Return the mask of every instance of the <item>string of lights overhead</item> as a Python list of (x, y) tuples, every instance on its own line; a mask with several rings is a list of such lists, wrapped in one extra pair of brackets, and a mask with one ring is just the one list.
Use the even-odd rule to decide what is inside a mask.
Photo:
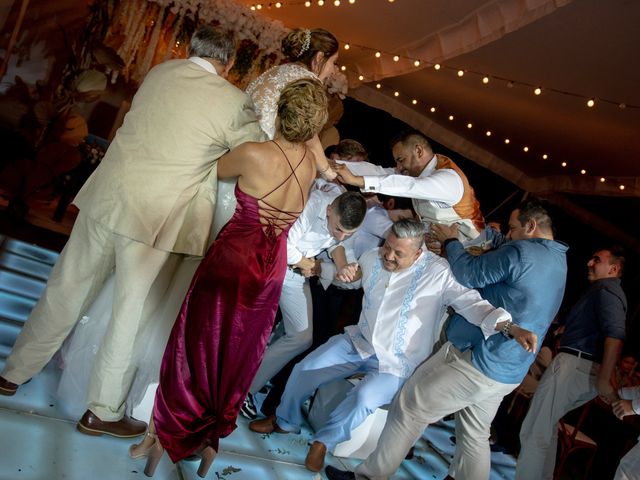
[[(333, 4), (336, 8), (343, 4), (355, 4), (356, 0), (317, 0), (313, 2), (308, 0), (307, 1), (275, 2), (260, 3), (252, 4), (250, 7), (251, 10), (261, 10), (264, 8), (282, 8), (286, 6), (303, 6), (308, 8), (314, 6), (322, 7), (326, 4)], [(394, 3), (395, 0), (388, 0), (389, 3)]]
[[(405, 96), (399, 91), (386, 86), (381, 83), (376, 83), (372, 86), (379, 90), (394, 97), (399, 100), (408, 99), (409, 103), (418, 109), (424, 109), (423, 112), (430, 114), (436, 114), (440, 113), (441, 107), (431, 104), (422, 104), (416, 99)], [(515, 146), (515, 142), (508, 137), (503, 136), (501, 140), (504, 144), (520, 148), (523, 153), (531, 155), (539, 155), (542, 160), (547, 160), (551, 159), (551, 153), (534, 149), (528, 145), (522, 144), (518, 147)], [(499, 139), (501, 136), (497, 134), (494, 130), (486, 129), (483, 134), (489, 138)], [(475, 129), (483, 130), (476, 124), (466, 119), (466, 128), (470, 130)], [(610, 181), (616, 181), (611, 178), (609, 180), (605, 177), (596, 177), (596, 181), (603, 183)], [(456, 115), (452, 114), (447, 115), (445, 114), (446, 118), (451, 122), (455, 122), (457, 119)], [(559, 164), (563, 168), (568, 168), (570, 163), (563, 161)], [(618, 190), (625, 190), (625, 184), (618, 182)], [(587, 175), (586, 169), (579, 169), (580, 175)], [(345, 70), (344, 66), (340, 69)]]
[[(529, 89), (534, 96), (538, 96), (548, 93), (552, 93), (580, 99), (587, 108), (594, 108), (599, 103), (615, 105), (621, 110), (630, 109), (640, 109), (640, 105), (594, 96), (587, 96), (557, 88), (538, 85), (524, 81), (511, 79), (501, 76), (431, 61), (420, 58), (414, 58), (341, 40), (344, 50), (355, 48), (370, 52), (377, 59), (390, 58), (395, 62), (409, 62), (414, 68), (432, 68), (436, 71), (454, 71), (459, 79), (469, 74), (478, 77), (484, 85), (497, 82), (504, 83), (508, 89), (517, 86)], [(308, 0), (302, 1), (257, 3), (250, 6), (253, 11), (272, 8), (282, 8), (286, 6), (303, 6), (308, 9), (314, 6), (321, 7), (332, 4), (336, 7), (355, 4), (356, 0)], [(342, 64), (341, 70), (357, 77), (359, 81), (366, 83), (375, 81)], [(398, 91), (385, 87), (380, 83), (376, 83), (374, 88), (387, 90), (396, 98), (403, 97), (407, 98)], [(529, 145), (520, 145), (524, 154), (534, 154)], [(488, 129), (484, 132), (486, 137), (498, 138), (494, 131)], [(417, 108), (424, 108), (417, 99), (411, 99), (410, 103)], [(434, 105), (427, 105), (428, 112), (434, 114), (439, 108)], [(544, 160), (548, 160), (551, 155), (547, 152), (539, 151), (539, 155)], [(506, 145), (513, 145), (512, 139), (505, 137), (503, 140)], [(467, 122), (466, 126), (468, 129), (477, 128), (472, 122)], [(559, 165), (563, 168), (568, 168), (569, 164), (565, 160)], [(456, 119), (455, 115), (448, 115), (448, 120), (452, 122)], [(603, 183), (608, 180), (604, 177), (599, 177), (598, 181)], [(618, 188), (623, 191), (626, 185), (619, 183)], [(581, 168), (580, 175), (586, 175), (587, 171)], [(395, 0), (388, 0), (390, 4)]]

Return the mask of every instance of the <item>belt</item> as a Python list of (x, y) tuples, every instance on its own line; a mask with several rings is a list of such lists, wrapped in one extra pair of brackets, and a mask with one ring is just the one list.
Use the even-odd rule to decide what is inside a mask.
[(559, 347), (558, 351), (561, 352), (567, 353), (571, 355), (591, 361), (595, 361), (596, 359), (595, 355), (590, 354), (570, 347)]

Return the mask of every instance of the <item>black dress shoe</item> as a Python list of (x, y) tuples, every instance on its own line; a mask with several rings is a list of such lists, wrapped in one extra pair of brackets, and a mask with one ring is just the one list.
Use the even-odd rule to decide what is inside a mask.
[(18, 388), (19, 385), (16, 384), (9, 381), (2, 377), (0, 377), (0, 394), (2, 395), (9, 396), (13, 396), (16, 392)]
[(344, 471), (330, 465), (325, 468), (325, 474), (329, 480), (355, 480), (355, 474), (350, 471)]
[(121, 420), (115, 421), (103, 421), (96, 416), (93, 412), (87, 410), (81, 419), (77, 424), (77, 430), (84, 434), (94, 436), (100, 436), (105, 434), (120, 438), (132, 438), (144, 434), (147, 428), (146, 423), (125, 415)]

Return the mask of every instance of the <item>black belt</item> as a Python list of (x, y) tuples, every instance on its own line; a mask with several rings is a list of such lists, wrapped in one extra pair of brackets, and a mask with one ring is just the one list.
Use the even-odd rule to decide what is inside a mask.
[(596, 359), (597, 358), (593, 355), (570, 347), (559, 347), (558, 351), (570, 354), (579, 358), (583, 358), (590, 361), (595, 361)]

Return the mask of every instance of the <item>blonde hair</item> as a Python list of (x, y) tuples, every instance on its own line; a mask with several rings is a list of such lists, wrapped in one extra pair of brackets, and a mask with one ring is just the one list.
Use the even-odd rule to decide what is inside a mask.
[(289, 84), (282, 90), (278, 104), (278, 111), (279, 131), (286, 140), (292, 142), (303, 142), (309, 140), (319, 132), (326, 122), (328, 117), (328, 100), (322, 83), (315, 79), (308, 78), (295, 81)]
[(336, 53), (339, 47), (339, 43), (332, 33), (324, 29), (315, 29), (307, 30), (298, 28), (290, 31), (283, 39), (281, 45), (282, 53), (291, 61), (301, 62), (310, 69), (312, 60), (317, 52), (322, 52), (324, 55), (324, 61)]

